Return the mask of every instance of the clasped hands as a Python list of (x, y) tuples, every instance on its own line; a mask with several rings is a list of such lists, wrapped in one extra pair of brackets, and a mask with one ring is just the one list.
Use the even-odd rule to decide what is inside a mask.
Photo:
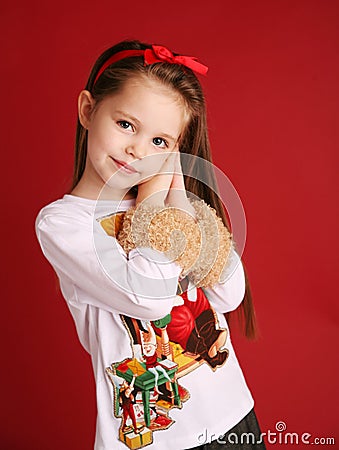
[(187, 197), (180, 159), (180, 154), (179, 150), (174, 150), (176, 151), (169, 152), (159, 172), (150, 178), (138, 185), (138, 193), (136, 201), (137, 204), (143, 202), (160, 206), (175, 207), (183, 210), (187, 212), (192, 216), (195, 217), (195, 211)]

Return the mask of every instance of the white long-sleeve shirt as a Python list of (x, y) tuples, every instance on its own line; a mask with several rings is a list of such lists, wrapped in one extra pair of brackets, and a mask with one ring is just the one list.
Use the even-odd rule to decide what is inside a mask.
[[(159, 319), (170, 313), (175, 302), (180, 268), (175, 262), (171, 262), (161, 253), (150, 248), (134, 249), (127, 255), (114, 237), (107, 234), (98, 220), (119, 211), (125, 211), (135, 204), (135, 200), (113, 201), (97, 201), (68, 195), (44, 207), (39, 213), (36, 220), (36, 233), (44, 255), (53, 267), (58, 276), (62, 293), (73, 317), (81, 344), (91, 356), (96, 382), (97, 410), (97, 422), (95, 450), (121, 450), (129, 448), (118, 438), (122, 420), (121, 415), (116, 417), (114, 387), (105, 370), (113, 364), (133, 358), (133, 343), (121, 315), (127, 316), (145, 323)], [(190, 398), (182, 404), (182, 408), (171, 408), (167, 414), (173, 422), (169, 427), (152, 433), (153, 443), (148, 446), (153, 450), (170, 450), (187, 449), (216, 439), (234, 426), (253, 408), (254, 402), (246, 383), (231, 342), (228, 327), (223, 313), (236, 309), (243, 299), (245, 288), (244, 270), (238, 256), (233, 249), (221, 283), (203, 290), (218, 318), (218, 328), (228, 330), (227, 338), (224, 348), (230, 352), (226, 362), (214, 371), (206, 362), (177, 380), (190, 393)], [(188, 299), (195, 301), (194, 287), (188, 291)]]

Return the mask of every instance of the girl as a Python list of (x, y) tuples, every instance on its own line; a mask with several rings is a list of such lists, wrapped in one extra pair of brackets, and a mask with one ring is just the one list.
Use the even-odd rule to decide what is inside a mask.
[[(58, 276), (62, 293), (73, 316), (81, 343), (91, 355), (95, 377), (98, 409), (95, 450), (106, 450), (149, 447), (155, 450), (201, 448), (264, 448), (253, 407), (254, 403), (231, 344), (226, 316), (240, 305), (245, 317), (247, 337), (255, 335), (255, 318), (244, 270), (229, 233), (222, 203), (216, 193), (217, 188), (209, 149), (204, 98), (196, 73), (204, 75), (208, 69), (194, 58), (174, 54), (166, 48), (134, 41), (124, 41), (105, 51), (94, 64), (85, 89), (79, 94), (74, 176), (71, 192), (41, 210), (36, 220), (36, 232), (43, 252)], [(153, 339), (156, 334), (156, 351), (148, 355), (145, 343)], [(149, 367), (160, 367), (155, 376)]]

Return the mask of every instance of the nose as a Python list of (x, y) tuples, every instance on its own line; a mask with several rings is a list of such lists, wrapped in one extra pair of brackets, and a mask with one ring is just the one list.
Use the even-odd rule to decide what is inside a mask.
[(146, 156), (147, 154), (147, 146), (145, 142), (143, 142), (143, 140), (139, 138), (140, 139), (133, 139), (133, 141), (128, 143), (128, 145), (126, 145), (126, 153), (132, 156), (136, 159), (140, 159)]

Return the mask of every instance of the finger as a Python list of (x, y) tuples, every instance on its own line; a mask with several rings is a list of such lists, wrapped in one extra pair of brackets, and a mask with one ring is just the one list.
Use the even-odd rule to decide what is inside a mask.
[(175, 163), (176, 153), (172, 152), (169, 152), (168, 155), (165, 160), (164, 163), (161, 168), (161, 172), (165, 173), (169, 173), (173, 175), (175, 167)]
[(172, 181), (174, 168), (174, 162), (173, 155), (169, 154), (163, 164), (159, 170), (155, 175), (145, 182), (139, 185), (138, 190), (137, 202), (146, 201), (150, 203), (159, 204), (164, 204), (165, 198), (167, 197), (170, 186)]
[(181, 163), (180, 158), (180, 152), (176, 154), (176, 158), (174, 166), (174, 170), (173, 179), (171, 185), (171, 189), (176, 189), (185, 190), (184, 176), (183, 175)]

